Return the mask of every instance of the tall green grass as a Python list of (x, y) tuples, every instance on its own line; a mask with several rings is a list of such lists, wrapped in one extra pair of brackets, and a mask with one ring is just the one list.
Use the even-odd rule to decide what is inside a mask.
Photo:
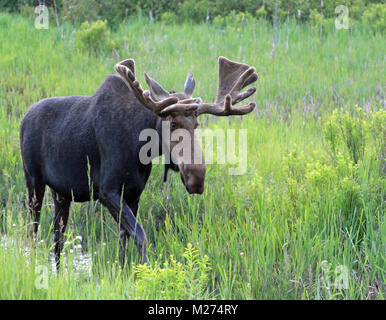
[[(276, 35), (278, 40), (273, 48), (274, 29), (264, 22), (220, 29), (210, 25), (165, 26), (138, 20), (123, 24), (110, 36), (114, 39), (126, 39), (116, 51), (97, 55), (77, 49), (73, 27), (65, 24), (61, 32), (51, 25), (49, 30), (35, 30), (32, 20), (0, 13), (0, 175), (0, 298), (7, 299), (158, 298), (157, 293), (176, 289), (166, 284), (174, 278), (183, 276), (181, 294), (173, 298), (258, 299), (383, 299), (385, 294), (385, 228), (384, 205), (385, 177), (378, 149), (370, 130), (366, 133), (366, 153), (354, 169), (348, 149), (342, 143), (334, 160), (323, 130), (333, 109), (348, 110), (354, 115), (356, 105), (368, 111), (369, 125), (372, 113), (385, 108), (385, 35), (370, 33), (360, 26), (350, 30), (331, 31), (322, 35), (292, 22), (279, 26)], [(26, 239), (29, 218), (25, 203), (26, 194), (18, 141), (18, 131), (21, 118), (30, 105), (45, 97), (93, 93), (118, 60), (130, 57), (136, 60), (139, 79), (144, 82), (143, 70), (159, 81), (166, 88), (181, 92), (187, 71), (192, 70), (196, 80), (195, 94), (211, 102), (217, 90), (217, 59), (220, 55), (255, 66), (259, 76), (255, 98), (257, 111), (245, 117), (224, 118), (202, 117), (199, 121), (204, 128), (246, 128), (248, 132), (248, 165), (246, 174), (237, 177), (224, 174), (230, 165), (208, 165), (204, 195), (188, 195), (177, 175), (171, 175), (167, 184), (162, 183), (163, 166), (155, 164), (140, 202), (139, 217), (148, 236), (149, 270), (138, 269), (138, 254), (133, 242), (129, 242), (127, 267), (122, 271), (117, 265), (119, 233), (107, 210), (96, 203), (72, 204), (67, 232), (66, 259), (68, 266), (58, 275), (52, 272), (52, 201), (48, 192), (45, 199), (37, 243)], [(189, 243), (198, 250), (197, 275), (205, 278), (206, 289), (188, 294), (194, 280), (187, 273), (189, 262), (183, 256)], [(78, 243), (93, 261), (90, 273), (75, 271), (77, 255), (72, 251)], [(337, 275), (333, 272), (338, 265), (347, 266), (349, 285), (346, 290), (326, 285), (326, 278), (333, 282)], [(36, 266), (46, 266), (49, 271), (48, 289), (38, 289)], [(152, 279), (155, 287), (140, 286), (144, 279)], [(210, 268), (200, 269), (205, 256), (209, 258)], [(327, 273), (323, 260), (332, 265)], [(161, 268), (163, 278), (154, 276)]]

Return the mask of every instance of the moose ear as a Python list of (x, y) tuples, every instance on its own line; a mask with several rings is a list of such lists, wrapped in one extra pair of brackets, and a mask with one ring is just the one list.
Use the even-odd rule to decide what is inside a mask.
[(184, 92), (187, 96), (191, 97), (193, 93), (195, 86), (195, 80), (193, 78), (193, 74), (190, 70), (187, 75), (186, 80), (184, 86)]
[(162, 86), (153, 79), (150, 77), (145, 73), (144, 75), (150, 91), (151, 97), (153, 100), (158, 101), (162, 100), (168, 97), (169, 97), (169, 93), (165, 90), (162, 87)]

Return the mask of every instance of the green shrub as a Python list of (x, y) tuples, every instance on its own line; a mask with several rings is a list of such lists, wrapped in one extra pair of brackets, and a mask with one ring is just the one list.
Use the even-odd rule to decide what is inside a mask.
[(265, 10), (265, 6), (263, 5), (257, 10), (256, 11), (256, 17), (260, 19), (265, 19), (267, 16), (267, 11)]
[(289, 151), (287, 156), (285, 158), (284, 156), (285, 167), (287, 176), (288, 176), (298, 181), (302, 179), (304, 177), (305, 171), (305, 159), (304, 152), (296, 150), (296, 144), (295, 144), (293, 149)]
[(111, 49), (112, 44), (110, 38), (110, 33), (107, 27), (107, 22), (99, 20), (92, 23), (90, 23), (87, 21), (83, 23), (80, 28), (76, 33), (76, 43), (79, 48), (83, 50), (87, 50), (96, 53), (100, 53), (103, 49), (107, 48)]
[(250, 13), (246, 12), (240, 12), (232, 11), (230, 14), (224, 17), (222, 16), (216, 16), (213, 21), (213, 24), (220, 27), (228, 26), (237, 27), (243, 26), (253, 21), (255, 19), (254, 18)]
[(386, 171), (386, 111), (381, 109), (372, 115), (371, 120), (370, 129), (374, 143), (375, 148), (375, 152), (380, 162), (380, 171), (381, 175), (385, 175)]
[(359, 108), (357, 108), (357, 112), (352, 115), (349, 112), (341, 113), (338, 119), (338, 125), (340, 128), (342, 140), (343, 140), (348, 150), (352, 160), (356, 164), (359, 160), (363, 159), (364, 152), (366, 140), (366, 132), (365, 134), (366, 124), (364, 118), (365, 116), (363, 111)]
[(63, 20), (70, 23), (75, 25), (79, 25), (86, 21), (92, 22), (100, 19), (99, 11), (100, 9), (100, 3), (96, 0), (87, 0), (83, 1), (71, 0), (63, 0), (61, 11), (61, 16)]
[[(283, 189), (278, 188), (276, 197), (280, 195), (284, 210), (292, 212), (295, 217), (299, 217), (305, 209), (304, 204), (308, 202), (312, 211), (319, 213), (321, 207), (330, 206), (338, 213), (339, 221), (337, 221), (343, 230), (348, 230), (356, 237), (354, 241), (362, 241), (365, 232), (368, 217), (362, 213), (366, 207), (379, 208), (383, 204), (382, 187), (384, 180), (386, 143), (386, 113), (383, 109), (374, 113), (366, 114), (362, 109), (357, 107), (351, 111), (334, 110), (323, 126), (323, 134), (328, 146), (325, 150), (329, 152), (332, 157), (328, 158), (325, 152), (314, 152), (306, 157), (304, 152), (294, 146), (283, 159), (284, 176), (286, 177)], [(380, 164), (380, 171), (375, 170), (369, 173), (368, 161), (374, 159)]]
[[(334, 162), (324, 157), (322, 152), (315, 154), (307, 161), (303, 154), (295, 151), (290, 151), (287, 157), (284, 158), (285, 175), (288, 177), (285, 181), (284, 192), (279, 189), (276, 197), (280, 198), (285, 212), (292, 212), (292, 217), (301, 217), (303, 213), (309, 211), (314, 212), (322, 219), (331, 220), (332, 216), (325, 216), (321, 208), (328, 206), (337, 213), (334, 217), (339, 225), (345, 230), (346, 228), (358, 236), (357, 240), (361, 241), (366, 221), (361, 213), (363, 208), (363, 203), (369, 203), (373, 197), (371, 193), (376, 191), (381, 182), (375, 181), (371, 183), (362, 181), (360, 174), (360, 164), (354, 164), (352, 160), (342, 153), (338, 151)], [(273, 203), (279, 200), (272, 199)]]
[(313, 31), (320, 35), (327, 33), (332, 30), (333, 30), (334, 26), (334, 23), (335, 19), (333, 18), (325, 18), (324, 14), (319, 13), (317, 9), (311, 9), (310, 12), (309, 23)]
[(386, 30), (386, 4), (382, 4), (380, 3), (378, 4), (374, 4), (366, 8), (366, 9), (363, 14), (363, 18), (362, 19), (365, 24), (369, 26), (375, 31), (385, 32)]
[(181, 6), (181, 13), (184, 21), (188, 21), (203, 22), (205, 21), (207, 14), (210, 9), (211, 6), (209, 1), (205, 0), (198, 0), (200, 1), (192, 0), (185, 0)]
[(249, 12), (237, 12), (235, 16), (235, 22), (237, 25), (241, 25), (246, 23), (251, 22), (255, 19), (254, 18)]
[(24, 4), (19, 6), (19, 13), (24, 17), (29, 18), (34, 17), (35, 13), (34, 12), (34, 7)]
[(226, 21), (224, 17), (220, 16), (215, 16), (212, 23), (216, 26), (222, 28), (226, 26)]
[(173, 256), (170, 257), (170, 262), (166, 261), (162, 268), (158, 263), (153, 266), (146, 265), (139, 265), (134, 269), (137, 277), (136, 282), (136, 293), (138, 299), (204, 299), (209, 297), (208, 287), (209, 271), (211, 269), (208, 256), (200, 257), (198, 250), (189, 243), (183, 255), (185, 259), (185, 263), (177, 262)]
[(356, 164), (359, 160), (363, 159), (366, 141), (366, 129), (367, 125), (364, 112), (360, 108), (356, 108), (352, 115), (347, 111), (345, 112), (334, 109), (333, 113), (326, 122), (323, 130), (326, 139), (331, 149), (333, 157), (335, 155), (341, 141), (345, 145), (352, 160)]
[(324, 136), (330, 148), (332, 157), (335, 158), (339, 144), (340, 140), (340, 134), (339, 129), (337, 123), (338, 112), (335, 110), (325, 123), (323, 130)]
[[(345, 5), (349, 10), (349, 21), (361, 20), (362, 16), (364, 21), (375, 30), (380, 31), (385, 30), (385, 5), (383, 0), (326, 0), (322, 1), (300, 0), (231, 0), (133, 0), (129, 1), (123, 0), (106, 1), (102, 0), (56, 0), (56, 6), (62, 20), (78, 25), (85, 21), (107, 20), (110, 27), (115, 26), (128, 17), (142, 14), (147, 17), (150, 10), (157, 21), (162, 21), (163, 13), (171, 12), (177, 16), (179, 23), (186, 21), (204, 22), (208, 12), (212, 22), (217, 18), (217, 25), (221, 19), (217, 17), (224, 18), (235, 12), (247, 13), (259, 18), (265, 18), (272, 22), (276, 13), (276, 18), (280, 21), (284, 21), (288, 16), (297, 17), (300, 22), (308, 21), (315, 18), (315, 11), (319, 12), (324, 18), (334, 20), (337, 16), (334, 9), (339, 5)], [(0, 9), (12, 11), (23, 11), (27, 13), (26, 9), (31, 8), (42, 2), (37, 0), (1, 0)], [(51, 13), (53, 13), (54, 0), (43, 1), (49, 8)]]
[(176, 13), (170, 12), (163, 12), (161, 16), (161, 21), (163, 24), (170, 25), (177, 23), (177, 18), (175, 14)]

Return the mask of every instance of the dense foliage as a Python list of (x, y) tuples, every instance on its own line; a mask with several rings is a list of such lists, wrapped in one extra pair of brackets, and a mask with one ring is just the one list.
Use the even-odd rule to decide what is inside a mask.
[(213, 21), (216, 19), (228, 17), (231, 22), (238, 13), (247, 17), (262, 18), (272, 21), (282, 21), (290, 17), (295, 17), (299, 21), (310, 21), (318, 13), (322, 19), (334, 19), (339, 15), (334, 11), (339, 4), (347, 6), (350, 19), (358, 21), (363, 19), (367, 24), (376, 30), (385, 31), (386, 21), (386, 5), (383, 0), (325, 0), (321, 1), (311, 0), (181, 0), (88, 0), (81, 1), (69, 0), (0, 0), (0, 8), (12, 11), (24, 11), (28, 8), (41, 4), (46, 4), (54, 15), (56, 9), (64, 20), (76, 24), (80, 24), (85, 21), (106, 20), (111, 26), (115, 26), (125, 19), (140, 15), (147, 16), (151, 14), (154, 19), (168, 23), (179, 23), (192, 21), (197, 22)]

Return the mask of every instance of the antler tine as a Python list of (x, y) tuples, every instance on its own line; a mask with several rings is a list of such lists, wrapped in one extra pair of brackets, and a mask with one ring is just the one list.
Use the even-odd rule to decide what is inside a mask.
[(197, 115), (206, 114), (210, 114), (218, 116), (242, 115), (248, 114), (249, 113), (253, 111), (256, 106), (256, 103), (252, 102), (245, 106), (234, 108), (232, 102), (232, 97), (229, 95), (227, 95), (224, 102), (222, 103), (206, 104), (202, 104), (199, 106)]
[(253, 111), (256, 105), (253, 101), (246, 106), (235, 108), (233, 106), (243, 100), (253, 95), (256, 91), (256, 87), (249, 88), (246, 92), (241, 92), (241, 90), (258, 79), (258, 76), (254, 67), (251, 67), (245, 64), (234, 62), (223, 57), (219, 57), (219, 85), (215, 103), (211, 104), (201, 104), (198, 109), (198, 115), (206, 113), (218, 116), (241, 115), (247, 114)]
[(163, 109), (178, 102), (178, 99), (174, 97), (168, 97), (164, 99), (159, 101), (155, 101), (151, 98), (149, 90), (144, 90), (139, 82), (135, 76), (135, 61), (132, 59), (127, 59), (115, 65), (115, 69), (137, 98), (146, 108), (159, 115)]
[(124, 60), (118, 63), (120, 65), (126, 66), (127, 67), (131, 70), (134, 75), (135, 75), (135, 61), (132, 59), (127, 59), (125, 60)]
[(200, 107), (200, 103), (202, 102), (201, 98), (193, 98), (191, 99), (187, 99), (181, 100), (176, 104), (167, 107), (161, 111), (160, 115), (162, 116), (166, 116), (171, 113), (174, 112), (190, 112), (195, 111)]
[(252, 83), (250, 79), (255, 79), (253, 82), (257, 80), (257, 75), (255, 72), (255, 67), (251, 67), (245, 71), (239, 78), (232, 89), (231, 88), (230, 95), (232, 96), (232, 100), (233, 104), (236, 104), (252, 95), (256, 90), (256, 87), (249, 88), (252, 90), (248, 90), (245, 92), (241, 92), (241, 91), (246, 85), (245, 83), (249, 82)]

